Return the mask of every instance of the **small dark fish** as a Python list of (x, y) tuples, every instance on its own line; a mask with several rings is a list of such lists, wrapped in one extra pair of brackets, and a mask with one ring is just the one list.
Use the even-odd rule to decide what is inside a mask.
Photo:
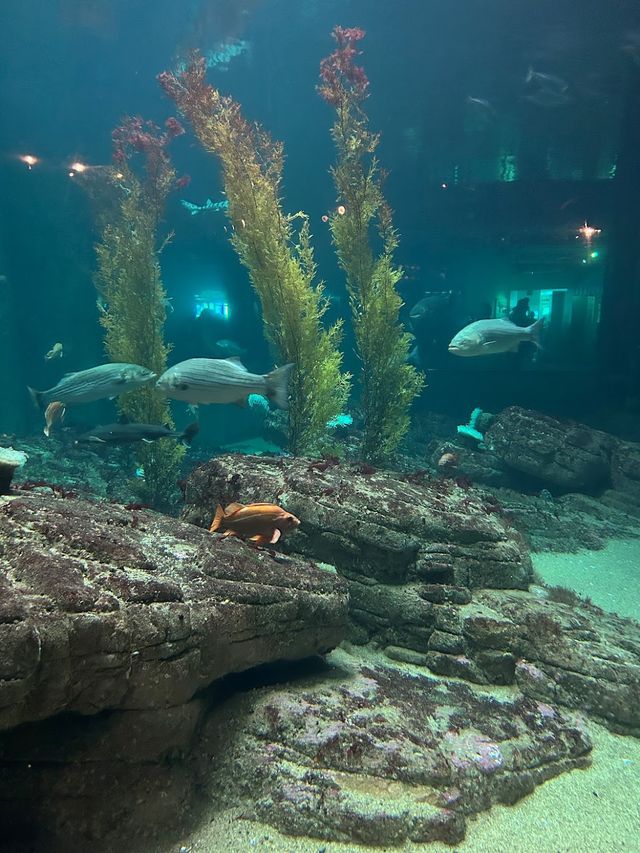
[(449, 304), (451, 298), (449, 293), (428, 293), (410, 308), (410, 319), (413, 325), (418, 324), (434, 313), (438, 311)]
[(76, 440), (75, 444), (121, 444), (141, 441), (148, 443), (164, 438), (177, 438), (189, 445), (199, 430), (199, 424), (195, 421), (182, 432), (174, 431), (163, 425), (153, 424), (127, 423), (116, 423), (98, 426), (82, 435)]

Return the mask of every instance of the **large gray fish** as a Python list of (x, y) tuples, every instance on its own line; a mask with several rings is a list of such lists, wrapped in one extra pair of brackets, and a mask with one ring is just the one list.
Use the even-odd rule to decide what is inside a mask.
[(517, 350), (521, 342), (530, 341), (540, 348), (540, 335), (544, 318), (540, 318), (530, 326), (526, 327), (518, 326), (507, 319), (492, 319), (476, 321), (468, 325), (458, 332), (451, 341), (448, 348), (449, 352), (457, 356), (470, 357), (508, 352)]
[(93, 444), (97, 445), (130, 443), (140, 441), (147, 443), (163, 438), (178, 438), (189, 445), (199, 430), (199, 424), (195, 421), (182, 432), (175, 431), (163, 425), (155, 424), (129, 423), (116, 423), (100, 425), (78, 437), (75, 444)]
[(156, 384), (156, 388), (168, 397), (194, 404), (231, 403), (245, 406), (247, 398), (250, 394), (259, 394), (273, 401), (279, 408), (286, 409), (288, 405), (288, 383), (293, 364), (288, 364), (276, 369), (265, 375), (251, 374), (237, 358), (220, 359), (194, 358), (179, 363), (165, 371)]
[(74, 373), (66, 374), (53, 388), (43, 391), (28, 388), (32, 398), (39, 407), (46, 406), (54, 400), (66, 405), (73, 405), (116, 396), (135, 389), (154, 380), (157, 376), (152, 371), (139, 365), (126, 363), (109, 363)]

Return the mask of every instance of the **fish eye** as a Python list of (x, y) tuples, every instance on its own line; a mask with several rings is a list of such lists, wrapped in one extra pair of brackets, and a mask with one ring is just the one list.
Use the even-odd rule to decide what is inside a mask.
[(189, 390), (189, 386), (187, 383), (181, 382), (183, 383), (178, 383), (178, 385), (176, 386), (178, 390), (185, 391)]

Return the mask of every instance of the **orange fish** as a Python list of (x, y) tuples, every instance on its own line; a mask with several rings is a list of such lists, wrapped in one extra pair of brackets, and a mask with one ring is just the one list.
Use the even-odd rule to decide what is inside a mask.
[(298, 526), (300, 522), (298, 518), (277, 505), (264, 503), (256, 503), (245, 505), (238, 503), (232, 503), (224, 509), (219, 504), (210, 528), (210, 532), (224, 531), (224, 536), (235, 536), (252, 541), (257, 545), (274, 544), (279, 540), (284, 533)]

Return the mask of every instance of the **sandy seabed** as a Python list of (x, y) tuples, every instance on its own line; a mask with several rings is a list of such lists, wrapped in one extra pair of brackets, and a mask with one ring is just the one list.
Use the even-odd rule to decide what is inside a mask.
[[(469, 821), (466, 839), (455, 847), (438, 844), (407, 844), (402, 847), (370, 847), (283, 836), (270, 827), (240, 819), (232, 812), (227, 811), (180, 842), (191, 853), (248, 853), (253, 850), (275, 853), (425, 853), (613, 853), (640, 853), (640, 739), (615, 735), (593, 722), (587, 725), (593, 740), (592, 766), (586, 769), (563, 774), (545, 783), (514, 806), (497, 806)], [(572, 587), (605, 609), (640, 620), (640, 539), (612, 541), (600, 552), (587, 551), (576, 554), (534, 554), (534, 567), (546, 583)]]

